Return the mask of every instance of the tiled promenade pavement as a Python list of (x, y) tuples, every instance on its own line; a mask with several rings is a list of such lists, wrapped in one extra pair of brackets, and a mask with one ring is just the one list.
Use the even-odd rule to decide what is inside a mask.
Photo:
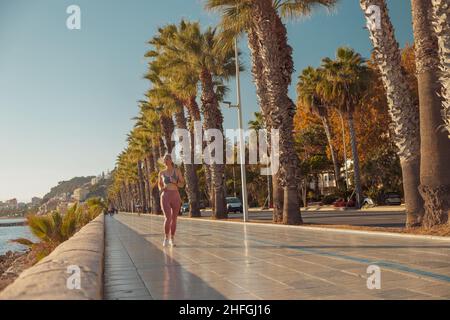
[[(450, 299), (450, 242), (348, 234), (271, 226), (259, 226), (202, 221), (180, 220), (176, 248), (162, 248), (162, 218), (121, 214), (106, 219), (106, 248), (105, 299), (197, 299), (201, 300), (228, 299), (384, 299)], [(367, 285), (367, 269), (369, 265), (378, 265), (381, 269), (381, 290), (368, 290)]]

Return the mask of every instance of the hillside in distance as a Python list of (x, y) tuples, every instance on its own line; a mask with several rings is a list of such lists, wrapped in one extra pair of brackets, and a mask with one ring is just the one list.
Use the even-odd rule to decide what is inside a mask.
[(59, 184), (51, 189), (49, 193), (45, 195), (43, 199), (43, 203), (47, 202), (50, 199), (59, 195), (66, 193), (73, 194), (74, 190), (75, 190), (90, 182), (96, 176), (91, 176), (87, 177), (76, 177), (68, 181), (65, 181), (59, 182)]

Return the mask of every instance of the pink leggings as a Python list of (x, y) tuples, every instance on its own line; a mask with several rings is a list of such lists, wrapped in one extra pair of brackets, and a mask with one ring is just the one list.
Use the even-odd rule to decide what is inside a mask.
[(177, 223), (177, 218), (181, 208), (181, 198), (179, 192), (176, 190), (165, 190), (161, 195), (161, 206), (165, 216), (165, 234), (168, 235), (174, 236), (176, 231)]

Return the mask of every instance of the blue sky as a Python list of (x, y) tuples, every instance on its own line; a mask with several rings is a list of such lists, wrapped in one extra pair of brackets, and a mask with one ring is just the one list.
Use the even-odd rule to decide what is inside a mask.
[[(161, 25), (177, 22), (182, 18), (198, 20), (205, 25), (215, 25), (218, 16), (203, 10), (203, 0), (170, 0), (162, 1), (140, 0), (0, 0), (0, 201), (15, 197), (22, 201), (29, 201), (32, 196), (42, 196), (59, 181), (77, 176), (96, 175), (114, 166), (116, 156), (125, 146), (126, 135), (133, 125), (131, 118), (138, 114), (137, 101), (142, 98), (149, 85), (142, 77), (146, 70), (146, 62), (143, 57), (148, 47), (146, 43)], [(357, 0), (342, 0), (332, 14), (321, 9), (310, 17), (288, 24), (289, 40), (293, 48), (296, 73), (293, 78), (294, 85), (299, 72), (308, 65), (319, 65), (322, 57), (333, 56), (336, 48), (343, 45), (352, 47), (367, 57), (370, 53), (371, 46), (364, 26), (365, 22)], [(389, 5), (400, 45), (412, 42), (410, 0), (389, 0)], [(250, 74), (246, 72), (243, 76), (243, 103), (245, 124), (249, 121), (258, 107)], [(66, 29), (66, 8), (73, 4), (79, 5), (82, 13), (82, 29), (73, 31)], [(234, 128), (237, 121), (236, 111), (224, 110), (225, 128)], [(244, 38), (241, 44), (247, 69), (250, 63)], [(232, 89), (228, 100), (234, 101), (235, 93)], [(295, 91), (293, 87), (290, 94), (295, 98)]]

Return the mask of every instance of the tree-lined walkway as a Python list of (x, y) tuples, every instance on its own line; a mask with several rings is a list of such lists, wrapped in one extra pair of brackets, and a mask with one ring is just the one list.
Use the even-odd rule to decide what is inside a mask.
[[(194, 220), (180, 220), (176, 248), (162, 248), (162, 217), (120, 214), (106, 220), (105, 298), (111, 299), (355, 299), (450, 299), (450, 242), (364, 235), (356, 235), (271, 226), (246, 225)], [(378, 265), (381, 269), (381, 290), (368, 290), (367, 285), (367, 269), (369, 265)]]

